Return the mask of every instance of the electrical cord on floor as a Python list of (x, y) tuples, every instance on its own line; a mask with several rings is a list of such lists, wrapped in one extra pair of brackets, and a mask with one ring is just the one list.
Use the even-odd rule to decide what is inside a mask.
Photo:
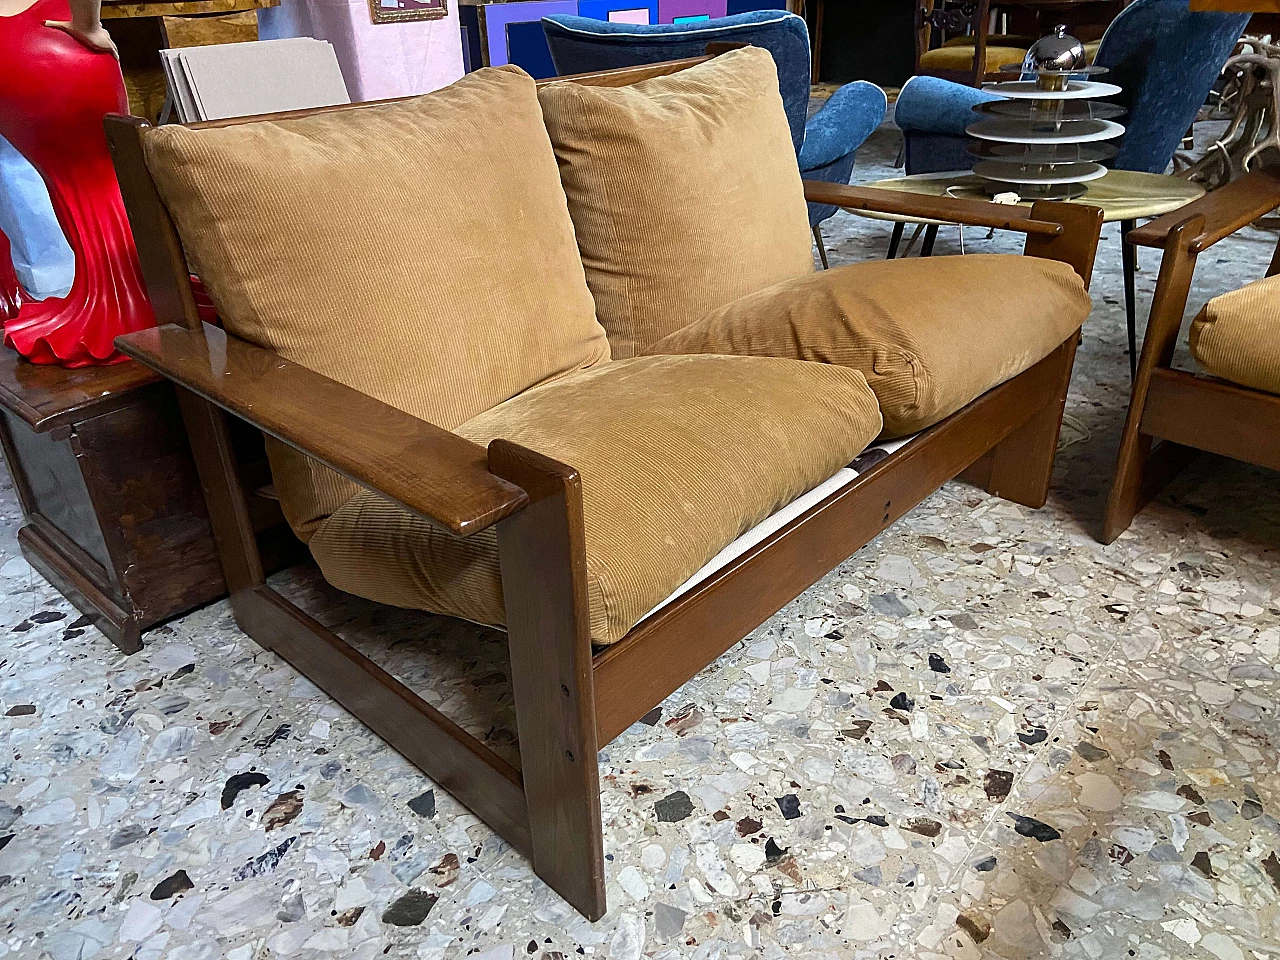
[[(964, 224), (957, 224), (959, 235), (960, 255), (965, 255)], [(953, 185), (947, 187), (945, 193), (948, 198), (959, 199), (952, 191), (958, 188)]]
[(1062, 435), (1068, 431), (1061, 432), (1056, 450), (1060, 452), (1070, 447), (1091, 440), (1092, 432), (1084, 422), (1068, 414), (1063, 414), (1062, 421), (1063, 427), (1069, 428), (1069, 435)]

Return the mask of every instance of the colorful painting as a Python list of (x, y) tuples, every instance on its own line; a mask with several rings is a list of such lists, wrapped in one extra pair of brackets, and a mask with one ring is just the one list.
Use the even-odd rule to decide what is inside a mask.
[(726, 14), (730, 16), (751, 11), (770, 9), (785, 11), (789, 9), (787, 0), (728, 0)]
[(382, 23), (444, 19), (447, 15), (447, 0), (369, 0), (371, 16), (374, 23)]
[(639, 25), (647, 25), (651, 24), (650, 11), (647, 7), (645, 8), (610, 11), (607, 18), (609, 22)]
[(477, 8), (483, 23), (484, 51), (489, 67), (513, 63), (524, 69), (538, 80), (556, 75), (541, 26), (541, 17), (553, 14), (578, 15), (578, 0), (523, 0), (523, 2), (489, 3)]
[(727, 12), (727, 0), (658, 0), (658, 22), (665, 24), (691, 23), (703, 20), (725, 17)]
[[(466, 0), (459, 8), (465, 71), (510, 63), (518, 65), (538, 79), (554, 76), (555, 71), (541, 26), (541, 17), (554, 14), (574, 15), (621, 24), (693, 24), (748, 10), (787, 8), (786, 0), (511, 0)], [(370, 0), (371, 3), (390, 2), (416, 2), (412, 0)]]
[(645, 25), (658, 23), (658, 0), (578, 0), (578, 16), (618, 23)]

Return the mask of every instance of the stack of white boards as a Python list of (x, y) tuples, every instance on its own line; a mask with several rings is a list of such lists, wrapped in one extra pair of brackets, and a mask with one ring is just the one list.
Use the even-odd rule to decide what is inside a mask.
[(280, 39), (160, 50), (168, 82), (171, 100), (180, 122), (214, 120), (351, 103), (332, 44), (311, 38)]

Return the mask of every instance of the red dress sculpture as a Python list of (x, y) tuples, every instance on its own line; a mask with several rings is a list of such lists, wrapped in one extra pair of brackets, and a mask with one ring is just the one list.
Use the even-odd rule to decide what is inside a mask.
[[(58, 222), (75, 256), (75, 279), (67, 297), (22, 302), (16, 314), (4, 320), (4, 341), (34, 362), (74, 367), (123, 361), (112, 345), (115, 336), (155, 324), (142, 280), (134, 244), (103, 131), (102, 118), (106, 113), (128, 113), (128, 104), (118, 63), (109, 50), (94, 49), (70, 31), (46, 25), (46, 21), (68, 21), (72, 10), (69, 0), (36, 0), (30, 6), (0, 18), (0, 132), (44, 178)], [(2, 275), (12, 275), (5, 244)], [(22, 0), (11, 0), (0, 7), (21, 6)]]

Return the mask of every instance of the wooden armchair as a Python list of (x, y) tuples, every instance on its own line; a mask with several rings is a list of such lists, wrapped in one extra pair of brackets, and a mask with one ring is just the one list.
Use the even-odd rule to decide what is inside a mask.
[[(994, 37), (990, 35), (992, 0), (917, 0), (916, 27), (916, 55), (915, 74), (935, 76), (978, 88), (987, 78), (1004, 76), (1000, 68), (1011, 63), (1021, 63), (1026, 54), (1026, 46), (1013, 46), (1010, 41), (1021, 43), (1019, 38)], [(941, 45), (932, 47), (935, 34), (940, 35)]]
[[(1198, 256), (1222, 240), (1280, 206), (1280, 171), (1262, 170), (1250, 174), (1190, 204), (1128, 233), (1128, 243), (1163, 249), (1163, 256), (1103, 524), (1101, 542), (1110, 543), (1129, 527), (1135, 515), (1201, 450), (1280, 470), (1280, 396), (1223, 379), (1173, 368), (1172, 361)], [(1268, 278), (1280, 272), (1280, 247), (1266, 271)]]
[[(537, 874), (589, 919), (599, 918), (607, 908), (596, 752), (766, 619), (947, 481), (960, 474), (996, 494), (1036, 508), (1045, 501), (1077, 338), (1075, 332), (1048, 356), (927, 430), (638, 623), (621, 640), (594, 650), (589, 628), (582, 482), (576, 468), (500, 438), (482, 447), (199, 320), (182, 246), (143, 157), (143, 121), (110, 117), (108, 134), (159, 327), (121, 338), (120, 349), (175, 383), (204, 489), (237, 623), (256, 641), (286, 659), (529, 857)], [(236, 417), (462, 540), (496, 529), (519, 736), (519, 767), (504, 760), (270, 586), (264, 576), (227, 426)], [(1066, 262), (1087, 284), (1097, 243), (1101, 212), (1081, 205), (1041, 203), (1028, 210), (973, 201), (935, 199), (812, 182), (805, 187), (805, 200), (1025, 232), (1027, 255)], [(698, 59), (571, 78), (583, 84), (621, 85), (685, 69)]]

